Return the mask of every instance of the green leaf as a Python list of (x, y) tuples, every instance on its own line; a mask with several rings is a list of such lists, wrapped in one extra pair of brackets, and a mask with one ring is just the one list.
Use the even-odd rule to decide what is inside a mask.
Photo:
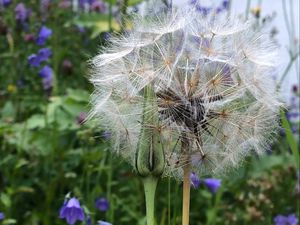
[(43, 128), (45, 127), (45, 115), (41, 114), (36, 114), (34, 115), (27, 120), (27, 127), (28, 129)]
[(261, 157), (257, 160), (258, 159), (253, 156), (253, 157), (251, 161), (251, 168), (249, 169), (249, 173), (250, 173), (252, 177), (259, 177), (264, 173), (267, 171), (271, 171), (274, 168), (283, 167), (288, 164), (287, 163), (287, 162), (292, 163), (293, 158), (289, 155), (283, 155), (285, 154), (278, 155), (272, 154), (274, 155), (265, 155)]
[(86, 103), (82, 104), (83, 103), (79, 103), (71, 99), (68, 99), (64, 100), (62, 107), (65, 111), (73, 117), (72, 119), (74, 122), (75, 117), (76, 117), (82, 112), (86, 111)]
[(51, 97), (50, 101), (52, 101), (48, 104), (46, 113), (47, 117), (47, 122), (50, 123), (54, 122), (57, 116), (56, 113), (58, 108), (59, 109), (62, 105), (63, 101), (62, 97), (57, 97), (53, 96), (55, 97)]
[(299, 152), (298, 148), (297, 143), (294, 136), (293, 135), (290, 125), (285, 115), (285, 114), (284, 110), (281, 110), (281, 117), (282, 125), (285, 130), (286, 136), (289, 146), (290, 147), (295, 160), (296, 166), (299, 170), (300, 168), (300, 159)]
[(88, 103), (89, 101), (89, 93), (87, 91), (78, 89), (67, 89), (67, 92), (68, 98), (72, 98), (71, 99), (79, 102), (83, 102)]
[[(91, 13), (87, 14), (82, 14), (74, 19), (71, 23), (72, 24), (83, 27), (92, 29), (91, 39), (92, 37), (92, 39), (98, 36), (100, 33), (105, 32), (110, 30), (109, 23), (109, 16), (107, 15), (96, 13)], [(112, 19), (112, 28), (115, 30), (120, 30), (120, 26), (117, 21), (113, 18)], [(70, 26), (70, 23), (67, 23), (66, 26)]]
[(15, 166), (15, 169), (17, 169), (26, 165), (29, 164), (29, 161), (25, 160), (27, 159), (22, 158), (20, 159), (19, 159)]
[(0, 197), (0, 199), (4, 206), (8, 208), (11, 206), (11, 200), (9, 196), (7, 194), (3, 193), (2, 193)]
[(15, 108), (12, 102), (11, 101), (7, 101), (4, 105), (1, 111), (1, 116), (4, 118), (9, 118), (13, 119), (15, 114)]
[(6, 219), (2, 222), (3, 224), (4, 225), (15, 224), (18, 222), (14, 219)]

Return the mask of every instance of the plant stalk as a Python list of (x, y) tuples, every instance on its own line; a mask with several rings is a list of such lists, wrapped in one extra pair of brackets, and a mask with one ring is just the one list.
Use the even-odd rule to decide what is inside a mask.
[(183, 192), (182, 211), (182, 225), (189, 225), (189, 221), (190, 203), (190, 177), (191, 169), (189, 161), (190, 161), (189, 154), (189, 141), (186, 134), (183, 133), (182, 135), (181, 148), (181, 152), (189, 158), (186, 159), (186, 163), (187, 162), (185, 166), (183, 166), (183, 170), (184, 174), (183, 179)]
[(190, 164), (186, 164), (183, 169), (184, 173), (183, 184), (183, 200), (182, 217), (182, 225), (189, 225), (189, 220), (190, 202), (190, 175), (191, 171)]
[(156, 224), (154, 214), (154, 209), (155, 197), (156, 189), (158, 181), (158, 178), (153, 176), (146, 176), (148, 177), (143, 177), (142, 179), (144, 187), (145, 196), (146, 208), (146, 213), (147, 225), (154, 225)]

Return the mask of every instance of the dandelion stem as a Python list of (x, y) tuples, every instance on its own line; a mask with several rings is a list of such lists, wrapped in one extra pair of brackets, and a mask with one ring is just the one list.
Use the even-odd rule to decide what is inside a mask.
[[(191, 170), (190, 165), (188, 162), (183, 168), (184, 173), (183, 182), (183, 198), (182, 217), (182, 225), (189, 225), (189, 220), (190, 202), (190, 174)], [(182, 135), (182, 140), (181, 151), (184, 153), (188, 153), (188, 148), (189, 146), (187, 138), (185, 134)], [(189, 161), (189, 160), (190, 159), (186, 160)]]
[(149, 176), (142, 178), (142, 179), (144, 187), (145, 195), (146, 207), (146, 211), (147, 225), (155, 225), (154, 208), (155, 198), (155, 194), (158, 181), (158, 178), (153, 176)]
[(187, 225), (189, 224), (189, 220), (190, 202), (190, 165), (188, 164), (183, 168), (184, 172), (183, 189), (183, 204), (182, 225)]

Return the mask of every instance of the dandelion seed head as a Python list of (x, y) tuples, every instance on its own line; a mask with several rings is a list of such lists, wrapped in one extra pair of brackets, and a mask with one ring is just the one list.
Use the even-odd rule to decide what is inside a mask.
[[(217, 17), (213, 15), (201, 16), (192, 9), (186, 10), (173, 10), (168, 13), (143, 17), (135, 16), (133, 29), (125, 34), (111, 38), (107, 47), (101, 49), (100, 53), (91, 60), (91, 81), (96, 87), (91, 99), (92, 107), (89, 117), (98, 121), (110, 133), (114, 151), (133, 165), (142, 130), (156, 133), (160, 137), (156, 141), (163, 149), (165, 161), (164, 175), (181, 179), (183, 165), (190, 164), (195, 174), (203, 175), (224, 173), (240, 165), (244, 158), (254, 152), (259, 155), (263, 153), (276, 134), (278, 127), (277, 115), (281, 104), (271, 77), (276, 68), (276, 46), (262, 33), (253, 29), (250, 22), (244, 22), (236, 18)], [(155, 96), (145, 105), (144, 89), (151, 86)], [(145, 112), (153, 115), (153, 119), (144, 120)], [(149, 136), (144, 142), (150, 144), (153, 140)], [(183, 151), (184, 145), (189, 147)]]

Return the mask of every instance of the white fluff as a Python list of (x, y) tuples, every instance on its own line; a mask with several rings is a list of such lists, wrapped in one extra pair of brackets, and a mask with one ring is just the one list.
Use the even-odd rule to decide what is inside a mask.
[[(166, 165), (165, 175), (182, 177), (182, 165), (190, 163), (194, 171), (200, 173), (222, 173), (238, 165), (251, 152), (262, 153), (274, 136), (278, 127), (277, 115), (281, 104), (277, 95), (275, 85), (271, 78), (271, 73), (276, 66), (277, 50), (267, 36), (253, 30), (249, 21), (245, 23), (236, 18), (201, 17), (193, 11), (178, 11), (174, 10), (170, 13), (145, 18), (136, 17), (133, 29), (125, 35), (113, 38), (109, 46), (91, 60), (92, 67), (90, 80), (95, 86), (90, 116), (98, 120), (101, 125), (112, 132), (112, 138), (116, 152), (134, 165), (134, 156), (139, 138), (141, 126), (146, 126), (150, 129), (156, 129), (160, 134), (165, 153)], [(156, 93), (157, 97), (154, 102), (158, 107), (160, 118), (159, 124), (142, 124), (144, 98), (143, 93), (144, 86), (152, 86)], [(190, 150), (182, 153), (180, 139), (184, 134), (188, 138)]]

